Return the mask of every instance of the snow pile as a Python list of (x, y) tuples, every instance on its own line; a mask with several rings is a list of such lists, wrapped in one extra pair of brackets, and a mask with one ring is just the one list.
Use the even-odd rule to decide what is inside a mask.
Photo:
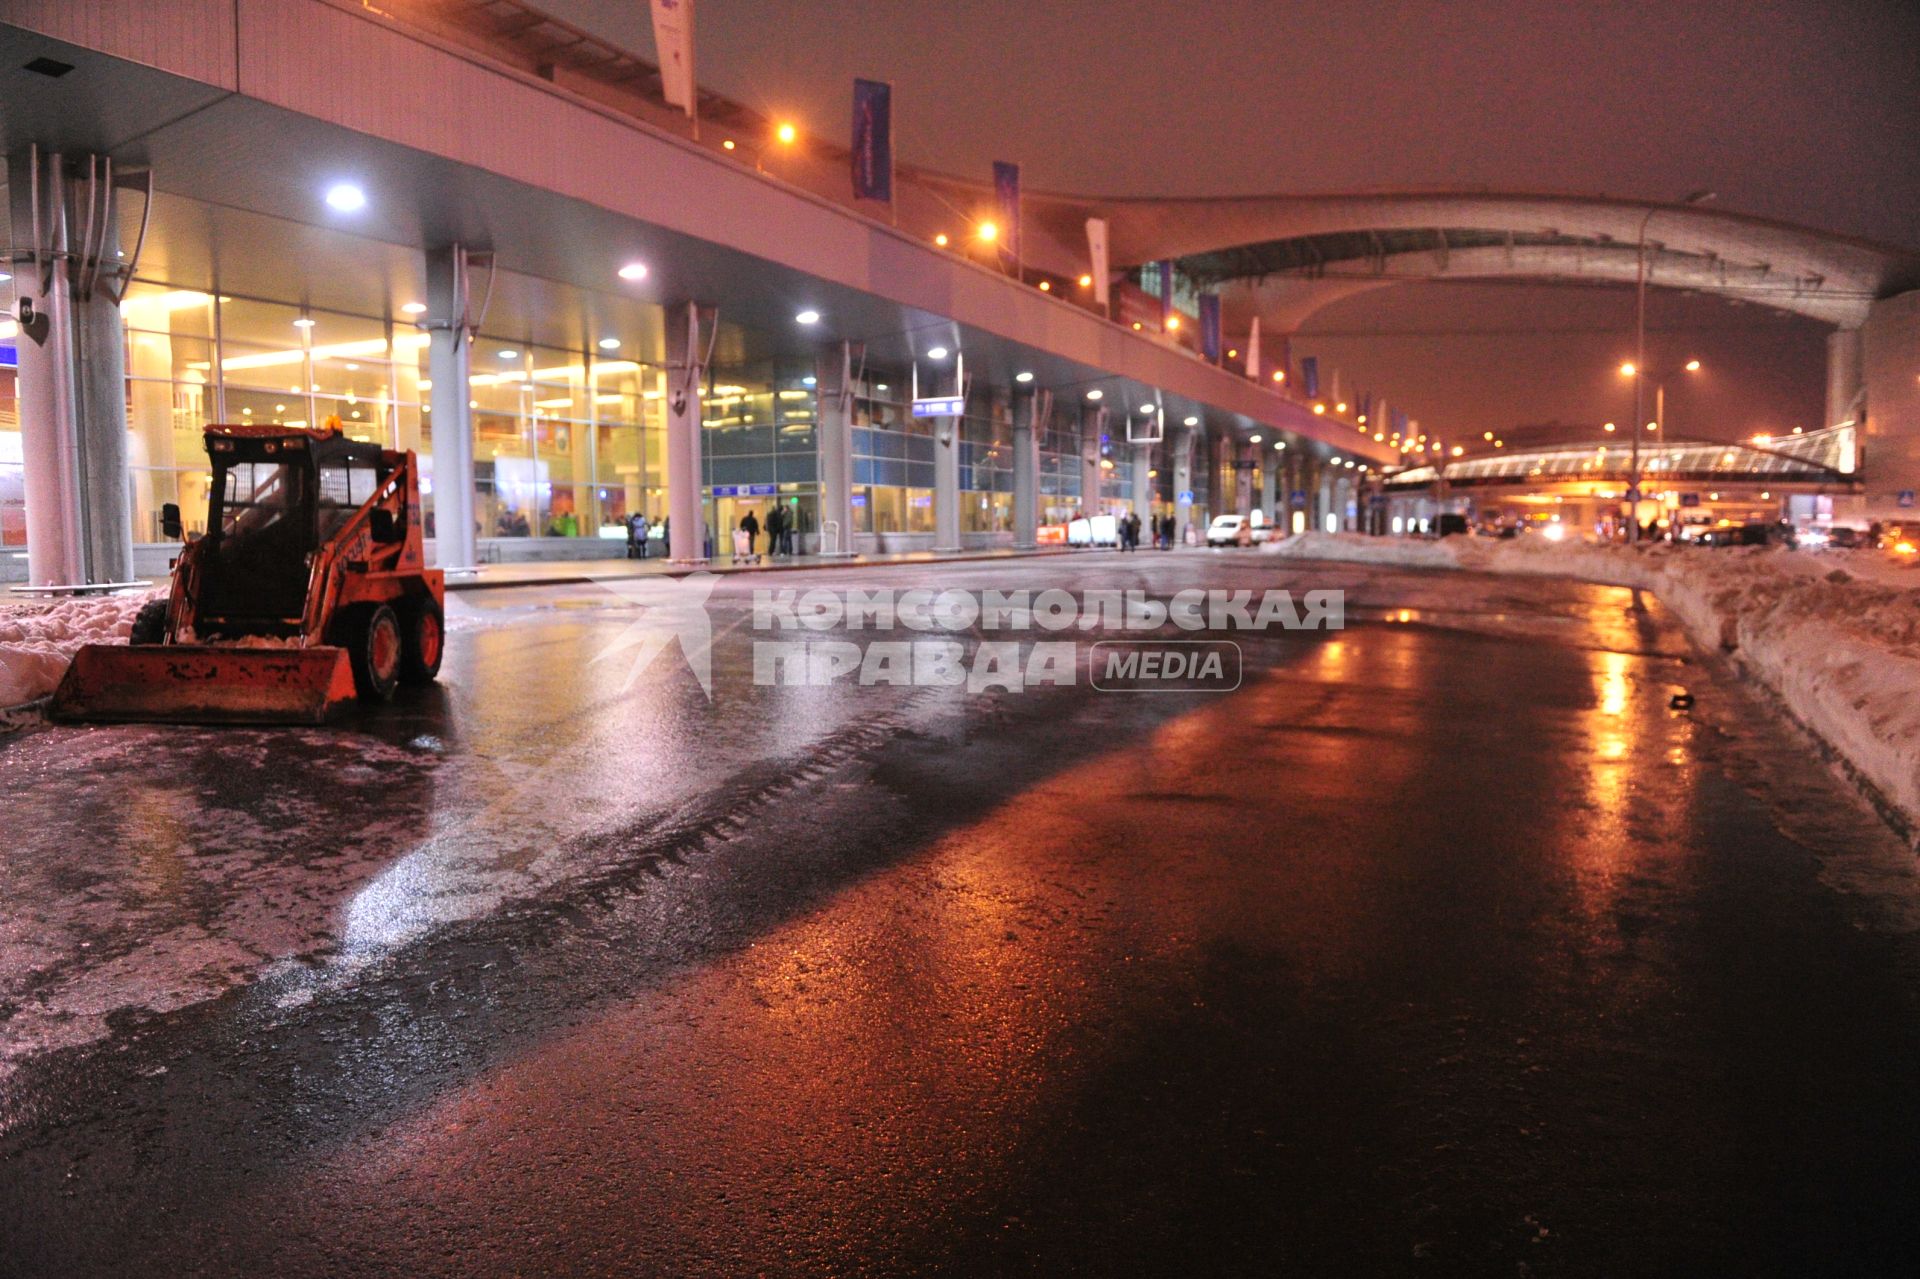
[(77, 649), (87, 643), (126, 641), (135, 615), (148, 598), (144, 593), (97, 598), (92, 597), (64, 599), (44, 605), (0, 605), (0, 708), (12, 707), (52, 693)]
[(1885, 561), (1862, 559), (1866, 575), (1848, 570), (1848, 557), (1813, 556), (1776, 547), (1696, 548), (1657, 543), (1637, 547), (1458, 537), (1434, 541), (1370, 538), (1357, 535), (1302, 534), (1267, 546), (1271, 553), (1292, 558), (1561, 577), (1648, 590), (1677, 615), (1698, 644), (1719, 649), (1780, 698), (1790, 712), (1838, 753), (1857, 776), (1904, 819), (1910, 830), (1920, 830), (1920, 591), (1880, 570)]

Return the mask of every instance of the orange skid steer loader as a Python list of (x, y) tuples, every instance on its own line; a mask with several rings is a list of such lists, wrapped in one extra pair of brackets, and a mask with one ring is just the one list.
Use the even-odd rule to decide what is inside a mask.
[(318, 723), (354, 697), (373, 704), (391, 699), (398, 683), (430, 683), (440, 668), (444, 634), (443, 573), (426, 567), (415, 455), (348, 439), (338, 431), (250, 425), (209, 427), (204, 435), (213, 470), (206, 535), (188, 543), (176, 566), (169, 599), (148, 603), (135, 618), (129, 644), (85, 645), (76, 655), (49, 707), (54, 719), (228, 723)]

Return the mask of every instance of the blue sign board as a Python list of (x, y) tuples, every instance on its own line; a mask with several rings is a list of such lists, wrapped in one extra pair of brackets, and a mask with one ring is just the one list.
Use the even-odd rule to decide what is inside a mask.
[(1304, 504), (1307, 499), (1307, 493), (1303, 490), (1293, 490), (1290, 495), (1290, 499), (1292, 503), (1297, 505)]
[(916, 418), (949, 416), (954, 417), (962, 416), (964, 412), (964, 396), (949, 396), (914, 399), (912, 406), (912, 415)]
[(1916, 500), (1915, 489), (1899, 490), (1897, 497), (1897, 504), (1903, 508), (1911, 508), (1915, 506)]
[(711, 489), (714, 497), (772, 496), (777, 494), (777, 484), (766, 484), (732, 485), (716, 485)]
[(16, 345), (9, 344), (0, 346), (0, 367), (11, 368), (18, 368), (18, 349)]
[(1194, 501), (1194, 493), (1190, 490), (1183, 490), (1178, 493), (1176, 499), (1177, 503), (1190, 504)]

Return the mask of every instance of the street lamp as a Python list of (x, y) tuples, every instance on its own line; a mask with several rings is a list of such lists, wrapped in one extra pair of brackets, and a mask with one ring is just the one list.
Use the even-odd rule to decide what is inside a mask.
[[(1643, 381), (1646, 364), (1646, 337), (1645, 320), (1647, 288), (1649, 272), (1646, 254), (1647, 233), (1651, 220), (1665, 205), (1648, 209), (1641, 222), (1637, 239), (1636, 298), (1636, 358), (1632, 363), (1622, 366), (1622, 373), (1634, 378), (1634, 423), (1640, 422), (1644, 415)], [(1628, 536), (1629, 543), (1637, 543), (1639, 535), (1638, 505), (1640, 480), (1639, 439), (1640, 432), (1636, 429), (1631, 436), (1633, 441), (1628, 494), (1631, 508)], [(1698, 190), (1685, 196), (1680, 204), (1687, 206), (1697, 206), (1716, 199), (1716, 193), (1709, 190)]]

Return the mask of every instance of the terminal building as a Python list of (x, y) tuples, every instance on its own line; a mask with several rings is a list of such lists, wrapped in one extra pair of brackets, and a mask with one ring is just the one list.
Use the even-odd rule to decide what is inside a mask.
[[(0, 107), (10, 247), (0, 342), (0, 579), (60, 585), (152, 577), (205, 518), (204, 426), (223, 421), (323, 426), (420, 453), (433, 555), (442, 564), (623, 555), (629, 515), (667, 525), (657, 550), (688, 561), (728, 551), (726, 534), (745, 513), (786, 507), (802, 552), (855, 553), (1035, 545), (1090, 515), (1171, 515), (1184, 530), (1221, 513), (1257, 513), (1287, 529), (1375, 527), (1386, 473), (1406, 465), (1393, 405), (1297, 375), (1286, 337), (1316, 307), (1356, 289), (1443, 274), (1627, 279), (1645, 257), (1663, 288), (1747, 289), (1758, 271), (1785, 286), (1768, 297), (1834, 324), (1829, 422), (1859, 429), (1861, 481), (1847, 499), (1894, 506), (1920, 485), (1920, 264), (1899, 251), (1716, 211), (1605, 200), (1475, 194), (1176, 201), (1024, 195), (1009, 226), (990, 183), (897, 167), (890, 205), (852, 197), (847, 148), (703, 91), (696, 126), (665, 101), (657, 68), (520, 0), (96, 0), (0, 0)], [(1089, 219), (1111, 236), (1104, 271), (1089, 252)], [(1319, 269), (1344, 258), (1366, 264), (1371, 280)]]

